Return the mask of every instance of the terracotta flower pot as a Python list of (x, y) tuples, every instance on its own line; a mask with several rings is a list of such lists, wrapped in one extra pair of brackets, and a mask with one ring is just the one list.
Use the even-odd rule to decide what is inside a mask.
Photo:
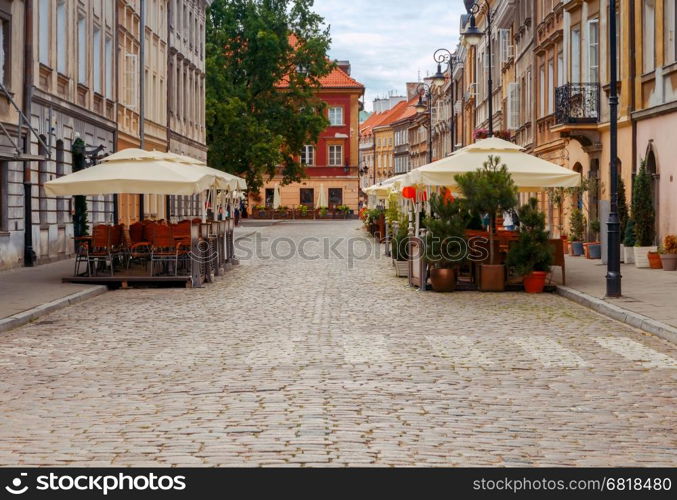
[(650, 268), (653, 269), (662, 269), (662, 265), (660, 255), (658, 252), (648, 252), (647, 255), (649, 262)]
[(537, 271), (533, 271), (533, 272), (525, 276), (523, 280), (524, 289), (526, 293), (542, 293), (544, 289), (547, 276), (548, 272)]
[(505, 266), (501, 264), (496, 265), (482, 264), (481, 267), (480, 290), (483, 291), (504, 291), (505, 287)]
[(661, 263), (662, 263), (663, 270), (668, 271), (677, 271), (677, 254), (660, 254)]
[(456, 286), (456, 270), (452, 268), (434, 268), (430, 270), (430, 280), (433, 290), (437, 292), (450, 292), (455, 290)]

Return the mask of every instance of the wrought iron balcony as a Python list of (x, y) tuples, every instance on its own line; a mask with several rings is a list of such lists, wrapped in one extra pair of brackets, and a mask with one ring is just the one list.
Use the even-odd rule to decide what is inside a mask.
[(577, 124), (598, 123), (600, 115), (600, 87), (599, 83), (568, 83), (555, 89), (556, 120), (558, 124)]

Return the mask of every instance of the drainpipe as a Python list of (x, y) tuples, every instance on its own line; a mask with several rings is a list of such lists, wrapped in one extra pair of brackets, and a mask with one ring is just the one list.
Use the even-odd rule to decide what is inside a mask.
[[(636, 171), (637, 155), (637, 122), (632, 118), (632, 114), (636, 109), (636, 97), (635, 90), (636, 68), (635, 64), (636, 58), (636, 48), (635, 44), (636, 40), (635, 25), (635, 12), (633, 2), (630, 2), (629, 14), (630, 46), (630, 103), (630, 115), (632, 134), (632, 150), (631, 173)], [(626, 192), (632, 192), (632, 181), (627, 187), (626, 185)], [(625, 236), (621, 234), (621, 239)]]
[[(34, 73), (33, 60), (33, 0), (25, 0), (25, 10), (24, 31), (25, 35), (24, 62), (24, 112), (27, 117), (31, 117), (31, 109), (33, 90)], [(32, 218), (32, 173), (31, 162), (24, 161), (24, 168), (24, 267), (33, 267), (36, 257), (33, 249)], [(31, 147), (30, 131), (25, 135), (23, 147), (25, 153), (30, 155)], [(23, 122), (21, 115), (19, 121), (19, 133), (20, 135)]]
[[(145, 18), (146, 14), (145, 9), (145, 0), (140, 0), (140, 34), (139, 38), (140, 44), (139, 69), (139, 85), (140, 89), (139, 98), (139, 128), (140, 148), (145, 150), (145, 133), (144, 129), (145, 121), (145, 96), (144, 92), (145, 86), (145, 25), (146, 23)], [(145, 203), (145, 198), (144, 194), (139, 194), (139, 220), (144, 221)]]

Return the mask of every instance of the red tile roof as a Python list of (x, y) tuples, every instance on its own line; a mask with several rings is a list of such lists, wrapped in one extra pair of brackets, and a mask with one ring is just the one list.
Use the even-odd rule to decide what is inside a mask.
[(360, 125), (360, 135), (370, 135), (374, 128), (391, 124), (395, 122), (416, 115), (415, 105), (418, 99), (418, 96), (409, 101), (401, 101), (389, 110), (381, 113), (374, 113)]

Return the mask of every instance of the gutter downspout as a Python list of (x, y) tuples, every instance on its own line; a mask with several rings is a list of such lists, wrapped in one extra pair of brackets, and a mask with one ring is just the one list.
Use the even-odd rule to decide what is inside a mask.
[[(636, 67), (635, 63), (637, 50), (635, 45), (636, 39), (635, 24), (636, 20), (635, 17), (634, 2), (630, 2), (629, 16), (630, 42), (630, 102), (629, 117), (631, 122), (632, 140), (631, 182), (629, 186), (626, 186), (626, 198), (628, 190), (632, 194), (632, 173), (636, 172), (637, 162), (637, 121), (633, 119), (632, 114), (636, 109)], [(621, 241), (625, 236), (621, 235)]]
[[(145, 0), (140, 0), (140, 31), (139, 40), (140, 44), (139, 63), (139, 85), (140, 89), (139, 98), (139, 127), (140, 149), (145, 149), (145, 133), (144, 129), (145, 123), (145, 96), (144, 92), (145, 88), (145, 29), (146, 21)], [(145, 209), (145, 194), (139, 194), (139, 220), (143, 221)]]
[[(33, 58), (33, 0), (25, 0), (24, 35), (25, 39), (24, 58), (24, 113), (30, 121), (32, 104), (34, 75)], [(36, 259), (35, 253), (33, 249), (32, 198), (32, 162), (24, 161), (24, 168), (24, 267), (33, 267)], [(28, 155), (31, 151), (31, 144), (30, 131), (24, 138), (23, 151)], [(19, 121), (19, 135), (23, 124), (23, 120), (20, 114)]]

